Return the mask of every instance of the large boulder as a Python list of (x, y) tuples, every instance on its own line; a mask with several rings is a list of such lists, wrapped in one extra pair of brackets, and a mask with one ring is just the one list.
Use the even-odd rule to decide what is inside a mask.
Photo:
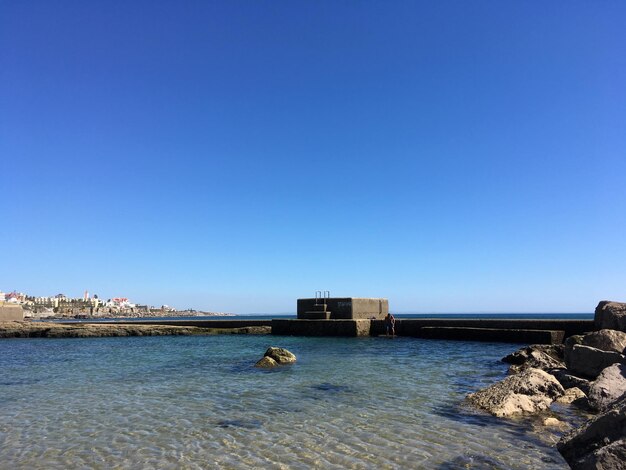
[(613, 470), (623, 469), (626, 458), (626, 396), (614, 404), (608, 410), (589, 421), (581, 427), (570, 432), (559, 441), (557, 448), (572, 469), (577, 470), (598, 469)]
[(626, 347), (626, 333), (621, 331), (608, 329), (603, 329), (598, 331), (586, 334), (582, 340), (582, 345), (590, 346), (605, 351), (611, 351), (619, 353), (622, 353)]
[(626, 393), (626, 365), (622, 364), (615, 364), (604, 369), (595, 381), (591, 384), (588, 396), (589, 402), (589, 406), (593, 409), (598, 410), (602, 410), (606, 409)]
[(573, 346), (578, 344), (582, 344), (584, 336), (582, 335), (573, 335), (566, 338), (564, 342), (564, 361), (566, 365), (570, 363), (571, 359), (570, 357)]
[(269, 347), (263, 356), (269, 357), (276, 361), (279, 364), (290, 364), (296, 362), (296, 356), (292, 353), (286, 349), (282, 348), (273, 347)]
[(510, 376), (501, 381), (475, 393), (468, 395), (468, 400), (471, 404), (492, 414), (499, 417), (510, 417), (525, 413), (533, 413), (547, 409), (554, 400), (564, 394), (564, 390), (555, 377), (540, 369), (529, 368), (519, 374)]
[(611, 351), (605, 351), (592, 347), (579, 344), (574, 344), (570, 351), (566, 353), (566, 365), (568, 369), (574, 373), (593, 380), (607, 367), (613, 364), (625, 362), (625, 356), (619, 353)]
[(601, 448), (594, 452), (581, 462), (583, 467), (582, 468), (609, 470), (623, 470), (626, 462), (626, 439), (620, 439)]
[(594, 318), (594, 322), (596, 329), (611, 329), (626, 332), (626, 303), (621, 303), (609, 301), (601, 301), (596, 308)]

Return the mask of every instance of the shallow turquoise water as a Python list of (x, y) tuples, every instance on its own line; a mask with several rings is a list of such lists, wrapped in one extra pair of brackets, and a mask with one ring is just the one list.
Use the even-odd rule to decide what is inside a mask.
[[(426, 340), (406, 338), (317, 338), (229, 335), (200, 337), (150, 337), (78, 339), (22, 339), (0, 341), (0, 468), (492, 468), (533, 469), (568, 468), (557, 452), (534, 432), (529, 422), (500, 421), (463, 407), (464, 395), (503, 377), (507, 366), (498, 360), (520, 345)], [(270, 344), (288, 348), (298, 356), (297, 364), (266, 372), (252, 367)]]

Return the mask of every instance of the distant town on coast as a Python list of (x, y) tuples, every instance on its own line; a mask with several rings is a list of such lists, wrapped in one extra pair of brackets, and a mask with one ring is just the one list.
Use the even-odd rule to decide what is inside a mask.
[(168, 305), (156, 306), (131, 302), (128, 297), (116, 297), (103, 300), (97, 294), (92, 295), (86, 290), (82, 297), (69, 297), (62, 293), (52, 296), (34, 296), (20, 292), (14, 291), (7, 293), (0, 291), (0, 304), (19, 305), (23, 308), (25, 318), (39, 319), (46, 318), (114, 318), (198, 316), (232, 316), (232, 313), (198, 311), (194, 309), (179, 310)]

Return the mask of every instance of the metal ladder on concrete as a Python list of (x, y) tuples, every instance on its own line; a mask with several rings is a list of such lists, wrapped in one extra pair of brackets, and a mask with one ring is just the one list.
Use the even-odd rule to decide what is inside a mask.
[(327, 290), (323, 291), (319, 290), (315, 292), (315, 299), (314, 304), (311, 311), (306, 313), (307, 315), (317, 319), (329, 319), (331, 313), (327, 309), (328, 305), (327, 302), (330, 297), (330, 291)]
[(323, 291), (319, 290), (315, 292), (315, 304), (316, 306), (320, 306), (322, 305), (326, 307), (327, 303), (327, 301), (330, 297), (330, 291), (326, 290)]

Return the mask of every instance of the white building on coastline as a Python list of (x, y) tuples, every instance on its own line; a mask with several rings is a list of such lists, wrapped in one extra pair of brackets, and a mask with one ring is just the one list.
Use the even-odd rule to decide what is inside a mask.
[(128, 298), (120, 297), (116, 298), (114, 298), (107, 300), (105, 304), (106, 307), (124, 309), (136, 308), (136, 305), (130, 302)]

